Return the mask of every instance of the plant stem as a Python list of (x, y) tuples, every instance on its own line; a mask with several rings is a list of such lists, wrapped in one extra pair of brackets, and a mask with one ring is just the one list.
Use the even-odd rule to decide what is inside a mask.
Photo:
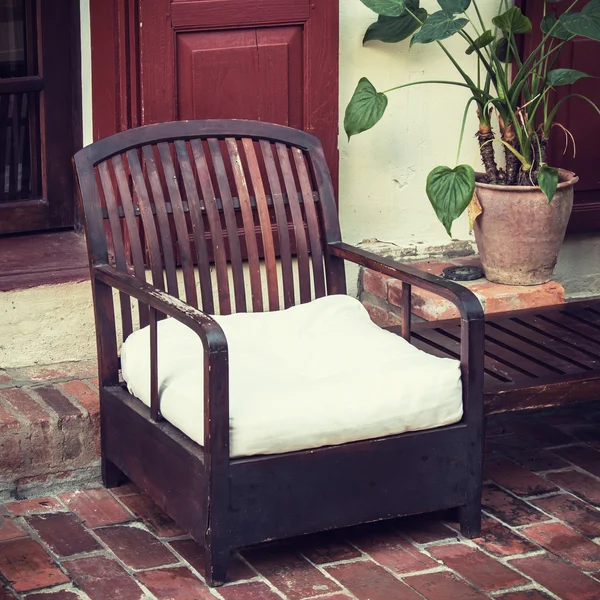
[(427, 84), (441, 84), (452, 85), (466, 88), (470, 89), (469, 85), (459, 82), (448, 81), (442, 80), (428, 80), (424, 81), (412, 82), (390, 88), (380, 93), (386, 94), (392, 91), (416, 85)]

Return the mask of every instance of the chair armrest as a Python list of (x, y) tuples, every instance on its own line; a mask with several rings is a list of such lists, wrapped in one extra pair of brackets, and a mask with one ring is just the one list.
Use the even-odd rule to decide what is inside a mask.
[(159, 289), (132, 276), (122, 272), (109, 265), (92, 266), (92, 273), (93, 277), (153, 308), (185, 324), (201, 338), (206, 351), (214, 353), (227, 349), (227, 343), (224, 333), (216, 321), (209, 316), (179, 299)]
[(477, 431), (481, 431), (484, 412), (484, 371), (485, 337), (484, 311), (479, 301), (473, 292), (461, 285), (421, 271), (417, 269), (341, 242), (328, 243), (328, 252), (332, 255), (371, 269), (402, 281), (406, 297), (403, 297), (403, 317), (402, 335), (410, 341), (410, 303), (411, 285), (425, 289), (449, 300), (457, 306), (461, 315), (461, 331), (460, 358), (463, 386), (463, 401), (466, 421)]
[(136, 299), (150, 308), (151, 399), (151, 417), (157, 421), (160, 417), (158, 391), (157, 345), (157, 327), (156, 310), (185, 324), (200, 337), (204, 348), (204, 446), (207, 465), (211, 470), (215, 463), (226, 464), (229, 460), (229, 393), (228, 348), (226, 337), (221, 327), (214, 319), (197, 309), (153, 286), (139, 280), (108, 265), (100, 265), (91, 267), (91, 274), (94, 282), (107, 285)]
[(342, 242), (337, 242), (328, 244), (328, 250), (330, 254), (383, 274), (387, 275), (419, 288), (425, 289), (450, 301), (458, 308), (462, 319), (467, 321), (484, 320), (484, 311), (476, 295), (469, 289), (461, 285), (432, 274), (426, 273), (418, 269), (375, 254)]

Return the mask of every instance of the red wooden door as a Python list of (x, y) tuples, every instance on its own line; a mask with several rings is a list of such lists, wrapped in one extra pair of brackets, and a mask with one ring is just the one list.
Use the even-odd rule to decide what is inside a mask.
[[(600, 143), (600, 117), (590, 105), (578, 98), (572, 98), (565, 102), (557, 117), (557, 121), (572, 133), (576, 141), (576, 154), (574, 158), (572, 143), (564, 154), (565, 134), (560, 128), (555, 127), (552, 135), (548, 161), (553, 166), (558, 166), (573, 171), (579, 176), (580, 180), (576, 187), (575, 206), (569, 227), (569, 231), (600, 231)], [(568, 43), (554, 68), (570, 68), (579, 70), (595, 77), (600, 77), (600, 43), (591, 40), (580, 38)], [(540, 24), (544, 3), (547, 11), (559, 14), (566, 9), (569, 3), (545, 3), (538, 0), (527, 0), (524, 7), (533, 24), (533, 33), (525, 40), (525, 55), (541, 41)], [(583, 79), (570, 86), (557, 87), (556, 99), (560, 99), (572, 93), (585, 95), (600, 106), (600, 79)]]
[(338, 82), (338, 0), (144, 0), (139, 2), (140, 36), (140, 95), (142, 124), (182, 119), (227, 118), (257, 119), (303, 129), (321, 138), (333, 177), (337, 175)]

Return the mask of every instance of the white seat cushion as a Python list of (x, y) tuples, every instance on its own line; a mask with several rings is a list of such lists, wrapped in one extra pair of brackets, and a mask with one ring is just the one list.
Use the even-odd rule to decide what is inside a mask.
[[(400, 337), (376, 326), (359, 301), (347, 296), (333, 295), (282, 311), (266, 313), (243, 313), (214, 317), (223, 329), (228, 342), (230, 383), (230, 452), (233, 457), (280, 453), (368, 439), (437, 427), (458, 422), (463, 414), (459, 361), (434, 357), (417, 349)], [(199, 444), (203, 445), (203, 346), (197, 335), (173, 318), (158, 323), (158, 369), (161, 410), (164, 418)], [(131, 393), (150, 406), (149, 327), (130, 334), (122, 348), (122, 373)]]

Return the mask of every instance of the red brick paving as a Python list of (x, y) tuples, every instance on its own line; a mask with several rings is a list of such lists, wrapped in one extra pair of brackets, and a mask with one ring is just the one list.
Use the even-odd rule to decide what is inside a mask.
[(31, 514), (51, 512), (64, 509), (63, 505), (57, 498), (49, 497), (27, 500), (16, 502), (10, 502), (5, 505), (8, 511), (9, 511), (16, 516), (22, 516)]
[(289, 600), (298, 600), (339, 590), (339, 585), (324, 575), (308, 561), (292, 551), (275, 546), (271, 547), (257, 548), (245, 551), (241, 554), (255, 567), (260, 574), (271, 582), (284, 593)]
[(474, 585), (485, 591), (495, 591), (528, 583), (525, 578), (478, 549), (472, 548), (464, 544), (459, 543), (439, 546), (430, 548), (431, 554)]
[(512, 556), (538, 550), (537, 546), (498, 521), (490, 517), (483, 517), (482, 524), (482, 537), (472, 540), (483, 549), (494, 556), (503, 557)]
[(521, 530), (528, 538), (546, 549), (583, 570), (592, 571), (600, 568), (600, 546), (584, 537), (562, 523), (546, 523), (539, 525), (534, 525)]
[[(204, 549), (192, 539), (173, 540), (169, 544), (173, 550), (182, 556), (183, 559), (204, 577), (205, 573), (204, 553)], [(233, 556), (230, 563), (227, 576), (229, 582), (234, 582), (242, 580), (251, 579), (256, 576), (255, 572), (237, 556)]]
[[(454, 530), (457, 526), (451, 513), (428, 515), (303, 537), (284, 543), (253, 547), (233, 556), (226, 586), (211, 591), (204, 582), (204, 551), (132, 483), (110, 491), (102, 489), (68, 492), (55, 496), (9, 502), (0, 511), (5, 516), (0, 531), (0, 600), (205, 600), (213, 598), (224, 600), (459, 600), (600, 600), (600, 509), (600, 453), (596, 450), (599, 412), (550, 413), (539, 418), (506, 416), (491, 422), (486, 475), (491, 481), (483, 488), (484, 513), (482, 537), (468, 542)], [(87, 409), (94, 408), (95, 394), (88, 384), (76, 381), (46, 386), (57, 407), (45, 411), (27, 394), (5, 389), (0, 393), (13, 409), (10, 399), (22, 402), (16, 411), (37, 410), (47, 417), (62, 406), (65, 423), (74, 411), (61, 401), (60, 390), (77, 400)]]
[(598, 479), (587, 474), (576, 470), (570, 470), (561, 472), (549, 473), (547, 477), (567, 491), (571, 492), (593, 505), (600, 506), (600, 486), (598, 486)]
[(491, 479), (495, 482), (511, 492), (519, 496), (527, 496), (546, 493), (558, 490), (557, 486), (551, 482), (505, 458), (498, 458), (486, 462), (486, 466), (484, 470), (484, 477)]
[(178, 537), (186, 534), (186, 532), (169, 518), (148, 496), (140, 494), (134, 494), (121, 497), (121, 502), (126, 505), (129, 510), (144, 521), (144, 522), (153, 533), (160, 537)]
[(71, 513), (57, 513), (55, 514), (45, 514), (28, 516), (26, 520), (28, 524), (37, 534), (43, 543), (56, 555), (65, 557), (85, 553), (89, 553), (102, 548), (96, 540), (81, 524), (75, 515)]
[(508, 562), (513, 566), (556, 595), (562, 600), (597, 600), (600, 596), (600, 583), (573, 567), (562, 561), (557, 557), (547, 554), (517, 559)]
[(13, 519), (6, 517), (8, 518), (4, 518), (3, 524), (0, 528), (0, 542), (8, 541), (13, 539), (20, 538), (28, 536), (27, 532), (22, 529)]
[(328, 567), (327, 572), (336, 579), (360, 600), (420, 600), (420, 596), (411, 590), (407, 585), (379, 566), (369, 561), (361, 561), (352, 563), (344, 563)]
[(510, 526), (517, 526), (529, 524), (535, 522), (545, 521), (551, 518), (539, 511), (529, 504), (492, 485), (488, 485), (483, 488), (482, 498), (484, 510), (486, 510)]
[[(27, 597), (28, 600), (80, 600), (80, 596), (78, 596), (75, 592), (66, 590), (62, 590), (57, 592), (45, 592), (29, 594)], [(0, 594), (0, 600), (3, 598)]]
[(531, 500), (532, 504), (566, 523), (579, 532), (588, 537), (595, 537), (600, 536), (600, 511), (592, 507), (581, 500), (569, 494), (561, 494), (557, 495)]
[(404, 580), (409, 586), (430, 600), (484, 600), (488, 597), (475, 589), (454, 575), (448, 572), (437, 572), (435, 573), (426, 574), (409, 577)]
[(188, 569), (184, 567), (178, 567), (174, 568), (161, 569), (142, 572), (136, 576), (145, 587), (158, 598), (172, 598), (175, 600), (214, 600), (214, 597), (208, 587), (203, 583)]
[(266, 583), (260, 582), (253, 582), (249, 583), (244, 583), (233, 586), (225, 587), (219, 590), (225, 600), (255, 600), (260, 598), (262, 600), (281, 600), (281, 597), (269, 587)]
[(545, 593), (538, 590), (529, 590), (523, 591), (513, 592), (499, 596), (496, 596), (497, 600), (552, 600), (550, 596)]
[(59, 496), (63, 503), (76, 513), (86, 526), (93, 528), (125, 522), (133, 519), (133, 517), (107, 490), (101, 489), (80, 491), (66, 493)]
[(111, 558), (98, 556), (62, 563), (77, 585), (93, 600), (140, 600), (144, 597), (141, 588), (117, 562)]
[(0, 571), (16, 593), (34, 590), (69, 582), (69, 577), (62, 572), (38, 542), (30, 538), (14, 540), (2, 543), (0, 547)]
[(371, 535), (362, 535), (357, 538), (351, 538), (354, 544), (361, 550), (371, 557), (374, 561), (398, 574), (403, 574), (421, 571), (437, 567), (438, 562), (421, 552), (399, 532), (393, 531), (375, 531)]
[(133, 569), (146, 569), (170, 565), (178, 562), (175, 556), (155, 537), (149, 532), (141, 528), (130, 526), (115, 526), (96, 530), (96, 534), (124, 564)]

